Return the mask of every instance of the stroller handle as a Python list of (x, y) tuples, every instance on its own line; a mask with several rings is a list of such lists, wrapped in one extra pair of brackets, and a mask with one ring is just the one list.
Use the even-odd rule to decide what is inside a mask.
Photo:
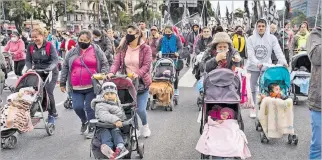
[[(90, 125), (91, 126), (95, 127), (93, 126), (104, 128), (110, 129), (117, 128), (114, 124), (101, 122), (97, 119), (93, 119), (89, 121)], [(132, 118), (128, 120), (127, 120), (123, 122), (122, 123), (123, 128), (124, 126), (128, 126), (132, 124)]]
[(37, 73), (43, 73), (48, 74), (53, 71), (49, 71), (49, 72), (42, 69), (35, 69), (34, 71)]

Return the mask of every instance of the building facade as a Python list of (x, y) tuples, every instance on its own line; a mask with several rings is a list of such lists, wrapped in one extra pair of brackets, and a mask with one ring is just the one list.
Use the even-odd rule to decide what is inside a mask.
[(291, 7), (293, 10), (296, 9), (300, 10), (308, 17), (312, 17), (316, 16), (318, 9), (318, 4), (320, 0), (291, 0)]

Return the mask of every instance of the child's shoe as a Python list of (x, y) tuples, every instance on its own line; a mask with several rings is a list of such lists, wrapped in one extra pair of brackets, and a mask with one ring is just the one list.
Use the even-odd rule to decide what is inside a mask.
[(56, 118), (54, 116), (50, 115), (48, 115), (48, 121), (47, 122), (51, 124), (55, 124), (56, 120)]
[(113, 155), (113, 158), (118, 159), (122, 158), (123, 157), (129, 153), (129, 152), (125, 147), (125, 146), (121, 147), (117, 147)]
[(106, 144), (102, 144), (101, 146), (101, 150), (102, 154), (104, 154), (106, 157), (111, 158), (112, 158), (114, 153), (112, 149), (107, 145)]

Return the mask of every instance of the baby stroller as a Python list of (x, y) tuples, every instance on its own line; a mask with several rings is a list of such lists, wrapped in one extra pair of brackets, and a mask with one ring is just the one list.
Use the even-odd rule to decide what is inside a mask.
[[(128, 79), (124, 76), (116, 76), (108, 80), (112, 82), (117, 86), (119, 98), (120, 98), (121, 104), (125, 112), (127, 119), (123, 122), (123, 126), (121, 129), (121, 133), (123, 134), (123, 138), (125, 143), (125, 146), (129, 152), (124, 158), (131, 159), (132, 151), (137, 151), (140, 158), (143, 158), (144, 152), (144, 143), (139, 143), (138, 138), (135, 127), (138, 125), (138, 120), (136, 115), (137, 99), (136, 97), (137, 93), (136, 91), (138, 87), (138, 81), (133, 85), (132, 81)], [(99, 128), (115, 128), (114, 124), (108, 124), (100, 122), (96, 119), (90, 120), (90, 126), (95, 127), (94, 136), (91, 142), (91, 151), (96, 159), (107, 159), (107, 157), (100, 152), (100, 147)]]
[[(299, 99), (298, 99), (297, 95), (303, 96), (307, 96), (307, 93), (306, 93), (308, 90), (309, 82), (311, 74), (310, 75), (311, 69), (311, 63), (308, 57), (307, 53), (300, 53), (293, 56), (291, 66), (292, 66), (291, 77), (291, 90), (290, 90), (293, 95), (293, 104), (297, 104)], [(300, 90), (302, 89), (298, 86), (304, 86), (301, 88), (305, 90)]]
[[(173, 84), (175, 80), (175, 76), (176, 72), (175, 65), (172, 59), (168, 58), (160, 58), (155, 64), (155, 65), (152, 72), (152, 83), (155, 82), (163, 82), (167, 83), (168, 81), (171, 85), (172, 90), (173, 88)], [(154, 110), (155, 109), (160, 97), (159, 97), (155, 94), (153, 94), (149, 100), (148, 103), (148, 108), (151, 108), (149, 109)], [(165, 106), (165, 109), (167, 112), (168, 108), (171, 112), (173, 109), (173, 105), (177, 105), (178, 104), (178, 100), (174, 98), (174, 95), (170, 93), (170, 101), (171, 103), (167, 106)], [(168, 70), (170, 72), (167, 76), (163, 75), (164, 72)]]
[[(290, 76), (289, 72), (286, 67), (278, 66), (270, 66), (270, 67), (266, 69), (264, 73), (260, 76), (260, 80), (259, 85), (260, 93), (265, 94), (265, 93), (269, 93), (269, 86), (272, 84), (278, 84), (280, 87), (283, 93), (287, 95), (289, 93), (290, 81)], [(256, 130), (261, 132), (260, 133), (260, 138), (262, 143), (268, 143), (269, 141), (263, 130), (262, 126), (258, 118), (256, 118), (255, 122)], [(290, 145), (293, 141), (295, 145), (297, 145), (298, 141), (298, 137), (295, 135), (289, 134), (288, 137), (288, 142)], [(260, 111), (260, 106), (259, 109)]]
[[(5, 79), (7, 79), (8, 75), (9, 72), (13, 71), (13, 66), (12, 55), (7, 52), (2, 52), (3, 55), (5, 60), (5, 64), (4, 68), (1, 68), (5, 75)], [(10, 86), (4, 82), (6, 81), (4, 80), (2, 80), (0, 85), (0, 94), (2, 94), (3, 90), (9, 90), (10, 92), (14, 92), (14, 87)]]
[[(235, 117), (239, 125), (241, 130), (244, 130), (244, 125), (241, 114), (240, 104), (240, 89), (241, 83), (239, 78), (234, 72), (229, 69), (223, 68), (219, 68), (221, 69), (216, 69), (205, 75), (204, 84), (204, 104), (202, 108), (201, 115), (200, 135), (203, 132), (204, 126), (207, 122), (208, 116), (210, 111), (214, 105), (218, 105), (228, 107), (235, 111)], [(202, 154), (200, 159), (206, 159), (211, 158), (211, 156)]]
[[(16, 86), (15, 91), (16, 92), (20, 92), (18, 91), (22, 88), (29, 87), (33, 87), (36, 91), (35, 95), (36, 95), (35, 101), (31, 104), (30, 111), (31, 119), (33, 126), (35, 126), (39, 123), (42, 118), (43, 122), (44, 120), (45, 128), (33, 128), (36, 129), (46, 129), (47, 134), (50, 136), (54, 134), (55, 126), (54, 124), (50, 123), (47, 122), (47, 119), (45, 120), (44, 112), (48, 110), (47, 109), (49, 105), (49, 99), (46, 91), (44, 87), (45, 85), (51, 81), (52, 73), (53, 72), (46, 73), (45, 71), (41, 70), (37, 70), (34, 72), (30, 72), (26, 73), (21, 77), (19, 79)], [(17, 139), (15, 135), (14, 134), (19, 130), (12, 128), (14, 129), (10, 129), (2, 131), (1, 132), (1, 147), (4, 148), (11, 148), (9, 149), (15, 148), (15, 147), (17, 143)], [(39, 116), (34, 116), (37, 111), (41, 113), (41, 115)], [(46, 79), (42, 78), (40, 77), (46, 77), (46, 75), (48, 75)]]

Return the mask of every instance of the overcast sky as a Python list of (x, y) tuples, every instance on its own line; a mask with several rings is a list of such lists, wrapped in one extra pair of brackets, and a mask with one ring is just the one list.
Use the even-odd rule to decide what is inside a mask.
[[(241, 8), (243, 11), (244, 9), (244, 0), (236, 0), (232, 1), (224, 0), (219, 0), (220, 8), (221, 12), (221, 16), (225, 16), (226, 14), (226, 5), (228, 8), (229, 12), (231, 12), (232, 4), (233, 1), (234, 3), (234, 9)], [(284, 5), (285, 2), (280, 0), (276, 0), (275, 3), (277, 7), (278, 10), (283, 9)], [(217, 9), (218, 0), (210, 0), (212, 5), (212, 8)], [(248, 7), (251, 13), (252, 12), (253, 2), (254, 1), (250, 0), (248, 6)], [(266, 5), (268, 5), (268, 1), (266, 1)], [(264, 4), (261, 1), (262, 5)]]

